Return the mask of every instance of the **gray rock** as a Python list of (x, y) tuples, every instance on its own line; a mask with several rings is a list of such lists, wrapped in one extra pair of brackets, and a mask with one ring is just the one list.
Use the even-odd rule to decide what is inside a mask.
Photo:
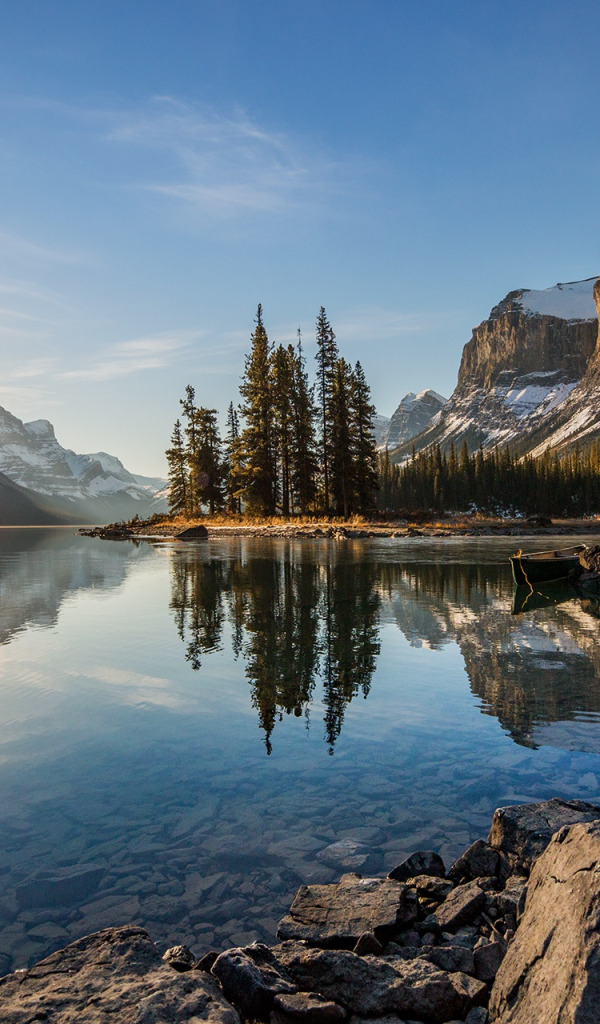
[(475, 949), (473, 954), (476, 977), (485, 982), (492, 982), (494, 979), (505, 955), (506, 947), (504, 943), (497, 941), (492, 941)]
[(212, 967), (220, 954), (215, 950), (209, 950), (199, 958), (197, 962), (194, 966), (194, 970), (201, 970), (211, 974)]
[(423, 927), (436, 931), (452, 931), (472, 920), (486, 904), (486, 894), (475, 882), (469, 882), (454, 889), (440, 905), (435, 912), (427, 917), (423, 923)]
[(446, 874), (445, 866), (441, 857), (433, 851), (419, 851), (412, 854), (402, 862), (388, 874), (388, 878), (402, 882), (419, 875), (426, 875), (444, 878)]
[(484, 876), (495, 876), (499, 873), (500, 863), (499, 852), (482, 840), (476, 840), (457, 860), (448, 871), (448, 876), (455, 881), (468, 881)]
[(383, 946), (377, 939), (373, 931), (361, 933), (352, 951), (360, 956), (371, 954), (377, 955), (383, 953)]
[(496, 976), (490, 999), (490, 1016), (500, 1024), (522, 1024), (537, 1021), (552, 1024), (597, 1024), (600, 1004), (600, 821), (567, 826), (555, 834), (533, 868), (530, 876), (525, 910), (519, 926)]
[(321, 996), (317, 993), (305, 992), (298, 992), (293, 994), (279, 994), (275, 996), (274, 1007), (277, 1016), (283, 1016), (287, 1020), (310, 1024), (336, 1024), (346, 1018), (346, 1011), (336, 1003)]
[(188, 971), (194, 968), (196, 964), (196, 958), (186, 945), (179, 945), (169, 948), (163, 955), (162, 960), (175, 970), (181, 973)]
[(304, 940), (315, 946), (352, 949), (363, 932), (373, 932), (379, 941), (404, 924), (408, 924), (415, 918), (415, 907), (408, 902), (406, 885), (387, 879), (365, 878), (347, 873), (338, 884), (303, 886), (298, 890), (288, 914), (280, 923), (277, 932), (278, 938)]
[(210, 1024), (240, 1024), (237, 1012), (226, 1002), (215, 981), (200, 972), (179, 974), (162, 961), (158, 950), (144, 929), (129, 926), (104, 930), (83, 938), (50, 956), (32, 968), (0, 979), (1, 1024), (28, 1024), (35, 1020), (63, 1024), (79, 1021), (89, 1024), (106, 1024), (107, 1020), (140, 1024), (178, 1024), (206, 1022)]
[(320, 950), (307, 948), (296, 942), (289, 942), (275, 947), (276, 955), (301, 990), (318, 990), (324, 996), (342, 1005), (349, 1013), (369, 1017), (379, 1017), (390, 1014), (434, 1022), (448, 1021), (453, 1017), (464, 1017), (470, 1008), (485, 1001), (488, 991), (483, 983), (462, 973), (448, 973), (440, 970), (421, 958), (405, 961), (389, 961), (371, 956), (359, 957), (348, 951)]
[(258, 943), (243, 948), (237, 947), (224, 951), (215, 961), (211, 970), (212, 975), (218, 979), (225, 995), (241, 1012), (243, 1016), (252, 1020), (268, 1020), (269, 1014), (273, 1007), (275, 996), (279, 993), (295, 993), (298, 987), (291, 979), (269, 947)]
[(454, 887), (453, 882), (437, 876), (421, 875), (409, 880), (410, 887), (416, 889), (419, 898), (428, 898), (438, 902), (444, 900)]
[(493, 902), (500, 914), (504, 917), (511, 920), (516, 924), (519, 920), (524, 910), (527, 891), (527, 880), (521, 876), (511, 876), (507, 880), (504, 890), (498, 893), (493, 896)]
[(553, 834), (566, 825), (600, 819), (600, 807), (583, 801), (575, 800), (566, 801), (558, 798), (554, 798), (548, 801), (534, 804), (514, 805), (497, 809), (494, 813), (492, 824), (488, 839), (489, 845), (508, 855), (513, 865), (528, 871), (532, 863), (546, 848)]
[(195, 525), (197, 526), (190, 527), (180, 532), (176, 535), (176, 539), (185, 541), (189, 540), (204, 539), (208, 538), (208, 531), (206, 527), (202, 525)]
[(474, 957), (473, 953), (469, 948), (459, 945), (436, 946), (428, 950), (426, 954), (426, 959), (442, 970), (453, 972), (459, 971), (471, 975), (475, 975)]
[(473, 1007), (469, 1012), (465, 1020), (465, 1024), (489, 1024), (490, 1019), (488, 1011), (483, 1007)]

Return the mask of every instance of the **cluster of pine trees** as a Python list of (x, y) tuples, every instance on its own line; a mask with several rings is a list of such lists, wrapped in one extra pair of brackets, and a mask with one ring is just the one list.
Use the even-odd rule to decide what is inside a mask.
[(334, 333), (322, 306), (316, 321), (316, 383), (310, 384), (299, 333), (297, 346), (273, 345), (268, 338), (259, 304), (240, 389), (241, 403), (237, 408), (230, 402), (224, 442), (219, 435), (217, 410), (196, 405), (194, 388), (188, 385), (181, 403), (183, 420), (177, 419), (166, 454), (169, 467), (169, 503), (171, 512), (192, 516), (223, 511), (261, 515), (331, 514), (345, 517), (374, 508), (378, 479), (376, 443), (373, 433), (374, 408), (365, 376), (359, 361), (353, 368), (339, 353)]
[(420, 452), (402, 465), (391, 465), (387, 451), (379, 457), (380, 487), (377, 506), (382, 509), (428, 509), (439, 512), (481, 510), (495, 514), (510, 513), (579, 516), (596, 513), (600, 505), (600, 441), (596, 442), (583, 453), (578, 449), (559, 456), (548, 451), (540, 458), (518, 457), (507, 447), (494, 449), (486, 453), (480, 449), (470, 455), (465, 442), (459, 455), (452, 444), (448, 453), (443, 453), (439, 445)]

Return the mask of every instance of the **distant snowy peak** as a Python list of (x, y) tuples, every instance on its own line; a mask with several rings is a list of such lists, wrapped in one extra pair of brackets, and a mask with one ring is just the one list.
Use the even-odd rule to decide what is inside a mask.
[(535, 315), (550, 316), (566, 320), (593, 320), (597, 318), (597, 313), (593, 293), (594, 282), (597, 278), (594, 277), (580, 281), (559, 284), (544, 290), (522, 289), (520, 300), (524, 312)]
[(167, 506), (159, 499), (159, 508), (155, 504), (157, 493), (163, 489), (166, 482), (161, 479), (137, 477), (126, 469), (118, 458), (102, 452), (91, 455), (79, 454), (62, 447), (56, 438), (53, 425), (43, 418), (26, 424), (0, 406), (0, 472), (16, 485), (55, 503), (52, 507), (60, 511), (100, 520), (104, 518), (128, 518), (138, 512), (143, 515)]
[(447, 400), (432, 389), (427, 389), (417, 393), (409, 392), (403, 398), (390, 420), (388, 430), (382, 441), (382, 446), (392, 448), (409, 441), (428, 427), (439, 413)]

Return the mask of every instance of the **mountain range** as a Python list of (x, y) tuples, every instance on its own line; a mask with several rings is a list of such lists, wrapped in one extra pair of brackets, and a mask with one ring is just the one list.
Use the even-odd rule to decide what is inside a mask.
[(56, 438), (52, 424), (46, 419), (25, 423), (0, 406), (0, 524), (41, 524), (106, 522), (131, 518), (136, 514), (147, 516), (153, 512), (166, 511), (167, 505), (164, 493), (166, 481), (160, 478), (149, 478), (130, 473), (116, 457), (103, 452), (81, 455), (62, 447)]
[(600, 279), (593, 277), (581, 281), (559, 284), (544, 290), (522, 289), (510, 292), (473, 331), (471, 340), (464, 347), (456, 387), (450, 399), (424, 430), (415, 437), (389, 446), (392, 461), (401, 461), (410, 456), (413, 446), (417, 451), (438, 442), (446, 451), (452, 442), (459, 448), (466, 442), (471, 452), (480, 445), (485, 449), (508, 444), (520, 454), (540, 455), (548, 448), (559, 451), (578, 444), (584, 448), (600, 436), (600, 343), (598, 339), (598, 309), (600, 305)]
[[(509, 444), (518, 454), (540, 455), (548, 448), (559, 451), (578, 445), (584, 448), (600, 437), (600, 344), (598, 326), (600, 303), (600, 279), (593, 277), (540, 290), (522, 289), (511, 291), (474, 330), (463, 350), (456, 387), (449, 401), (431, 389), (405, 394), (391, 418), (377, 414), (374, 426), (378, 446), (387, 448), (396, 463), (432, 444), (461, 447), (466, 441), (469, 450)], [(133, 474), (114, 456), (102, 452), (81, 455), (60, 446), (51, 423), (43, 418), (26, 424), (0, 406), (0, 525), (110, 522), (167, 510), (166, 480)]]

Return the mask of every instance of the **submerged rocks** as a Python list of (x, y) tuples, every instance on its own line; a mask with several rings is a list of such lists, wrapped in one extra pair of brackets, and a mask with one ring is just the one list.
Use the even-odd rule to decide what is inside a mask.
[[(488, 843), (478, 840), (445, 872), (437, 854), (420, 851), (393, 870), (403, 878), (365, 878), (350, 872), (335, 883), (302, 886), (278, 929), (280, 943), (272, 947), (254, 941), (197, 959), (186, 945), (171, 947), (162, 957), (144, 930), (132, 927), (107, 929), (74, 943), (30, 969), (0, 979), (0, 1018), (4, 1024), (29, 1024), (34, 1020), (65, 1024), (81, 1019), (92, 1024), (104, 1024), (109, 1017), (138, 1024), (200, 1024), (239, 1024), (239, 1019), (284, 1024), (361, 1024), (365, 1021), (421, 1024), (530, 1024), (584, 1024), (597, 1020), (600, 1003), (600, 808), (586, 803), (553, 799), (541, 804), (507, 807), (495, 813)], [(224, 914), (232, 911), (225, 887), (220, 894)], [(206, 887), (199, 889), (200, 905)]]

